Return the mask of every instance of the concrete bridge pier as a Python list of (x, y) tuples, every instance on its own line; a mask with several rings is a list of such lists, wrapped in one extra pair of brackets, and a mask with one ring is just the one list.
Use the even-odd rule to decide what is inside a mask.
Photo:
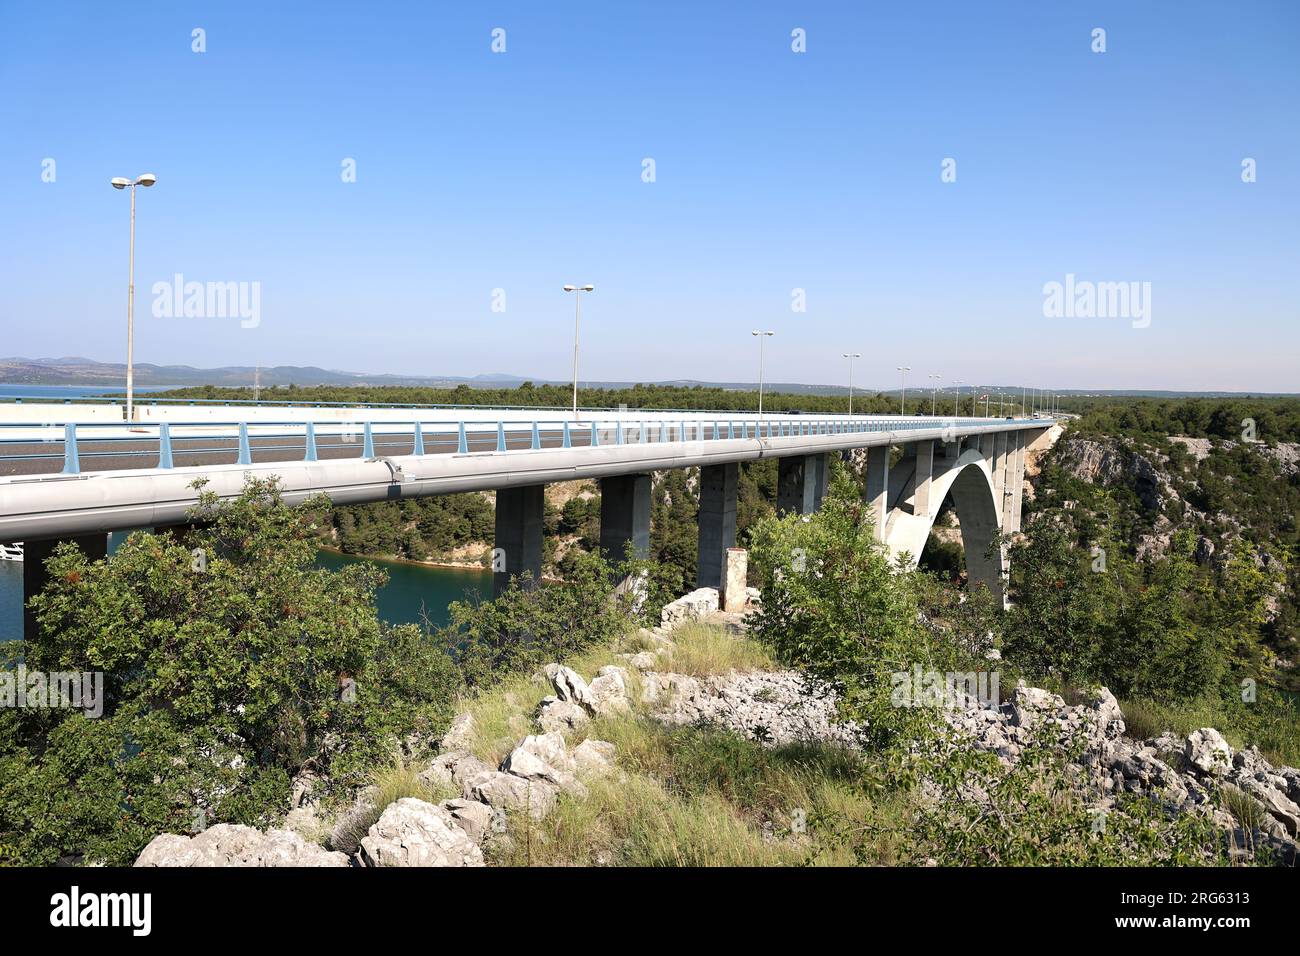
[(632, 557), (647, 558), (650, 552), (651, 498), (651, 477), (647, 473), (601, 478), (600, 548), (611, 562), (616, 564), (628, 559), (627, 546), (631, 543)]
[(24, 549), (23, 570), (23, 613), (24, 639), (31, 640), (36, 638), (38, 633), (34, 615), (27, 607), (27, 600), (41, 592), (50, 579), (44, 563), (61, 541), (68, 541), (77, 545), (91, 561), (104, 558), (107, 554), (109, 534), (101, 532), (56, 539), (27, 540), (23, 542)]
[(889, 470), (890, 446), (869, 446), (867, 458), (867, 470), (865, 495), (874, 525), (874, 534), (877, 541), (884, 542), (889, 508)]
[(493, 594), (496, 598), (511, 586), (515, 577), (526, 572), (531, 572), (531, 587), (540, 581), (543, 549), (545, 485), (532, 485), (498, 490), (496, 497), (495, 520), (495, 540), (493, 558)]
[(779, 515), (794, 514), (811, 514), (817, 510), (825, 487), (826, 464), (824, 455), (801, 455), (778, 458), (777, 509)]
[(736, 518), (739, 463), (728, 463), (719, 465), (707, 465), (700, 468), (698, 538), (697, 587), (722, 588), (726, 552), (736, 544)]

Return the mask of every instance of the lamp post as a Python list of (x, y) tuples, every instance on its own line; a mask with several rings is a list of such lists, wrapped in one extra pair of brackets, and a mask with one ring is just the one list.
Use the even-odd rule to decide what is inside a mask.
[(1025, 404), (1027, 392), (1027, 387), (1022, 385), (1021, 417), (1023, 418), (1025, 415)]
[(580, 306), (581, 297), (579, 293), (585, 292), (589, 293), (595, 290), (591, 283), (580, 286), (568, 285), (563, 286), (563, 291), (575, 294), (575, 324), (573, 370), (572, 413), (575, 420), (577, 419), (578, 365)]
[(900, 372), (901, 389), (900, 406), (900, 415), (905, 416), (905, 376), (907, 371), (911, 370), (911, 367), (905, 366), (900, 366), (895, 368)]
[(853, 360), (861, 357), (861, 353), (842, 353), (842, 357), (849, 359), (849, 415), (852, 416), (853, 390)]
[(930, 374), (928, 377), (935, 382), (932, 387), (932, 417), (935, 417), (937, 413), (937, 380), (941, 379), (942, 376), (938, 374)]
[(146, 173), (133, 180), (122, 177), (113, 177), (110, 182), (115, 189), (121, 190), (130, 187), (131, 193), (130, 216), (130, 251), (128, 297), (127, 362), (127, 400), (126, 416), (128, 422), (134, 421), (133, 381), (133, 314), (134, 292), (134, 243), (135, 221), (135, 186), (151, 187), (156, 181), (156, 176), (151, 173)]
[(955, 417), (960, 417), (960, 396), (961, 384), (959, 381), (955, 383), (954, 416)]
[(760, 351), (758, 415), (761, 422), (763, 411), (764, 363), (764, 342), (765, 338), (774, 335), (774, 330), (753, 330), (751, 334), (759, 338)]

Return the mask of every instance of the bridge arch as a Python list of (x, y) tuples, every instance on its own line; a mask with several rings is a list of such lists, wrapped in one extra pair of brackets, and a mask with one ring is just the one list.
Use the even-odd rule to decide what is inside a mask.
[(1002, 518), (998, 489), (988, 459), (979, 449), (970, 448), (940, 469), (940, 462), (936, 459), (928, 499), (936, 505), (916, 513), (916, 488), (918, 476), (914, 474), (904, 485), (898, 503), (889, 513), (883, 541), (891, 556), (908, 555), (909, 567), (915, 569), (928, 539), (941, 503), (950, 497), (959, 522), (969, 585), (986, 585), (997, 601), (1003, 601), (1008, 560), (1005, 548), (1000, 545), (990, 553), (990, 547), (1001, 530)]

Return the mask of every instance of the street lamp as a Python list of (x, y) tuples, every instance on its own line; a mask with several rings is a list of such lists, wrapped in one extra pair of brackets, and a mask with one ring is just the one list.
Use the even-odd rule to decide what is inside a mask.
[(860, 353), (842, 353), (842, 357), (849, 359), (849, 415), (852, 416), (853, 384), (853, 360), (862, 357)]
[(133, 314), (134, 292), (134, 243), (135, 221), (135, 186), (149, 187), (155, 184), (156, 176), (151, 173), (141, 174), (135, 181), (122, 177), (114, 177), (109, 181), (115, 189), (121, 190), (130, 187), (131, 191), (130, 224), (130, 256), (128, 296), (127, 388), (127, 404), (126, 415), (128, 423), (134, 420), (133, 383)]
[(762, 412), (764, 373), (764, 339), (774, 334), (774, 330), (753, 330), (751, 334), (759, 338), (760, 349), (759, 390), (758, 414), (760, 421), (762, 420)]
[(941, 379), (942, 376), (938, 374), (931, 374), (927, 377), (934, 381), (932, 388), (932, 417), (935, 417), (937, 412), (937, 380)]
[[(573, 418), (577, 420), (578, 365), (579, 330), (580, 316), (580, 295), (575, 295), (575, 325), (573, 371), (572, 410)], [(591, 292), (595, 289), (591, 283), (580, 286), (568, 285), (563, 286), (563, 291), (571, 293)]]
[(905, 415), (905, 375), (907, 371), (911, 370), (911, 367), (905, 366), (900, 366), (895, 368), (900, 372), (901, 389), (900, 406), (900, 415)]
[(954, 413), (954, 417), (960, 417), (960, 397), (961, 383), (959, 380), (955, 385)]

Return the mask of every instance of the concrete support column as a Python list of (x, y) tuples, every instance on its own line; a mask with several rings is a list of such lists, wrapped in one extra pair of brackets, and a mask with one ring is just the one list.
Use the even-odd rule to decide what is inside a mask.
[(1026, 443), (1023, 433), (1017, 432), (1016, 456), (1011, 477), (1012, 483), (1011, 487), (1013, 507), (1012, 531), (1019, 532), (1021, 528), (1021, 516), (1024, 476), (1024, 467)]
[(979, 449), (991, 474), (996, 451), (996, 443), (997, 433), (984, 433), (979, 436)]
[(630, 540), (632, 547), (632, 557), (648, 558), (650, 549), (651, 498), (651, 477), (647, 474), (619, 476), (601, 479), (600, 547), (610, 561), (616, 564), (628, 559), (627, 546)]
[(934, 441), (923, 441), (916, 444), (914, 491), (914, 514), (927, 516), (931, 514), (931, 487), (933, 472)]
[(1002, 511), (1002, 497), (1005, 484), (1005, 475), (1008, 432), (999, 432), (994, 434), (994, 455), (991, 470), (996, 501), (997, 501), (1000, 515)]
[(722, 588), (724, 567), (727, 551), (736, 545), (736, 517), (738, 478), (738, 463), (726, 464), (705, 466), (700, 469), (698, 535), (697, 586)]
[(816, 466), (813, 481), (813, 511), (819, 511), (828, 486), (829, 479), (830, 463), (829, 453), (809, 456), (809, 462)]
[(498, 597), (511, 586), (514, 578), (526, 572), (531, 572), (531, 586), (535, 586), (540, 579), (542, 563), (544, 522), (544, 484), (498, 490), (496, 497), (495, 526), (495, 550), (493, 556), (493, 594)]
[(30, 640), (37, 638), (38, 634), (35, 617), (26, 607), (27, 600), (41, 592), (49, 581), (45, 563), (61, 541), (68, 541), (78, 546), (91, 561), (104, 558), (107, 554), (109, 537), (107, 533), (93, 533), (61, 539), (24, 540), (23, 590), (24, 614), (23, 618), (24, 638)]
[(783, 457), (778, 459), (777, 510), (779, 514), (809, 514), (815, 511), (817, 502), (816, 489), (817, 455)]
[(868, 447), (866, 497), (875, 527), (875, 536), (878, 541), (883, 541), (888, 512), (889, 467), (890, 445)]
[(1006, 448), (1005, 467), (1002, 473), (1002, 532), (1017, 532), (1021, 528), (1017, 522), (1017, 503), (1015, 503), (1015, 488), (1021, 479), (1022, 472), (1017, 467), (1017, 461), (1021, 452), (1021, 432), (1007, 432), (1006, 437)]

